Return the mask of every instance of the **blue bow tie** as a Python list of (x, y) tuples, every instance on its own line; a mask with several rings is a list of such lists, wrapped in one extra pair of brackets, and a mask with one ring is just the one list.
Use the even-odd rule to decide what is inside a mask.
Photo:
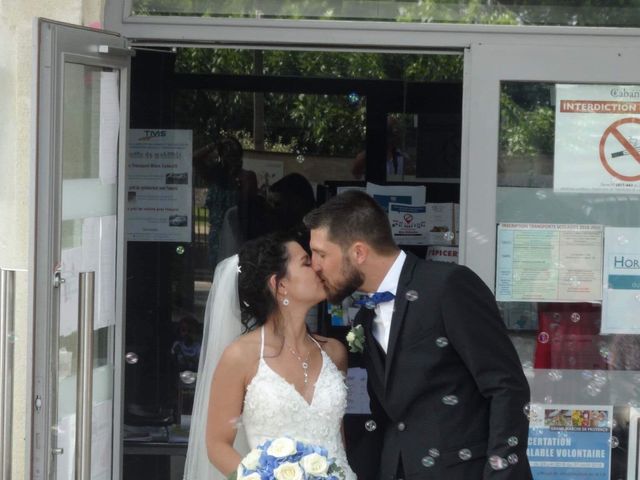
[(363, 306), (369, 309), (374, 309), (378, 304), (390, 301), (394, 299), (395, 295), (387, 290), (383, 292), (377, 292), (370, 296), (366, 296), (354, 302), (353, 306)]

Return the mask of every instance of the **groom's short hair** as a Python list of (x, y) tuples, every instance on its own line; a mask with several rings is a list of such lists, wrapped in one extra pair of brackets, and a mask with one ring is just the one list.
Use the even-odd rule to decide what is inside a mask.
[(304, 218), (304, 222), (309, 230), (321, 228), (326, 228), (329, 240), (341, 246), (344, 251), (357, 241), (364, 241), (377, 252), (383, 254), (391, 254), (399, 249), (394, 241), (386, 211), (368, 194), (357, 190), (349, 190), (332, 198), (316, 209), (308, 213)]

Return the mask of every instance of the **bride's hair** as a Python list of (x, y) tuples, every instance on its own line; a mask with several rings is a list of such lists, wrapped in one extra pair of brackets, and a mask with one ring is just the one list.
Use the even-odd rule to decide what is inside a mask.
[(252, 330), (264, 324), (269, 316), (278, 310), (277, 300), (269, 285), (269, 278), (275, 274), (277, 282), (286, 275), (289, 259), (286, 243), (296, 241), (308, 252), (308, 233), (299, 228), (290, 231), (273, 233), (247, 242), (242, 246), (239, 253), (238, 291), (240, 304), (241, 320), (245, 332)]

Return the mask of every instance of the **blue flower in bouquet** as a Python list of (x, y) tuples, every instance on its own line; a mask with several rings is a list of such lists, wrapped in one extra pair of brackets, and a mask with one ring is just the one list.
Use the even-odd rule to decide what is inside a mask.
[(342, 470), (328, 454), (326, 448), (297, 441), (287, 437), (282, 437), (267, 441), (252, 451), (243, 458), (235, 474), (230, 477), (239, 480), (343, 480), (345, 475)]

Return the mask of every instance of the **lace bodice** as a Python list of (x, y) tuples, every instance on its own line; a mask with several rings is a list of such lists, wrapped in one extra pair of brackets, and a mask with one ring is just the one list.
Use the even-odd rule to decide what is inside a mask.
[(316, 384), (311, 403), (307, 402), (294, 386), (274, 371), (263, 358), (264, 342), (264, 330), (263, 328), (261, 352), (257, 373), (248, 385), (245, 397), (242, 421), (250, 447), (254, 448), (268, 439), (285, 436), (304, 442), (322, 446), (328, 450), (329, 456), (334, 458), (345, 472), (347, 480), (355, 480), (355, 475), (348, 466), (341, 435), (341, 422), (346, 408), (347, 392), (344, 376), (337, 368), (328, 355), (321, 349), (321, 354), (323, 363)]

